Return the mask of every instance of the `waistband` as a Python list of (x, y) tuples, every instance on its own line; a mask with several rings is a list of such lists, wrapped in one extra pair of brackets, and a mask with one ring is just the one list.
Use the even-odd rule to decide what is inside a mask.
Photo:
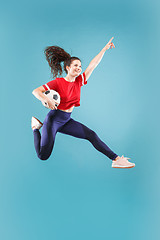
[(56, 111), (61, 112), (61, 113), (69, 116), (69, 114), (70, 116), (72, 112), (66, 112), (59, 109), (55, 110)]

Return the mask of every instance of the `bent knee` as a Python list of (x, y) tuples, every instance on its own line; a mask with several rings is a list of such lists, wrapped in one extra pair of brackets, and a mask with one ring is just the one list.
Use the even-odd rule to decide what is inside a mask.
[(40, 152), (37, 154), (39, 159), (42, 160), (46, 160), (50, 157), (52, 150), (49, 146), (42, 146)]
[(44, 160), (43, 161), (48, 159), (50, 157), (48, 155), (40, 154), (39, 153), (38, 157), (40, 160)]

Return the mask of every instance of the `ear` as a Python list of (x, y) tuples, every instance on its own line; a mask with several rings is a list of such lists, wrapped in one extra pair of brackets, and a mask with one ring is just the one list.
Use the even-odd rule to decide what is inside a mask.
[(66, 66), (66, 70), (68, 71), (69, 70), (69, 66)]

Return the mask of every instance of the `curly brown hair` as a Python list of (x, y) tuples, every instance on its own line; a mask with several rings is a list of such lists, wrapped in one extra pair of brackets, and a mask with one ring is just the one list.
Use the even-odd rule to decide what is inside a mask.
[(45, 55), (50, 67), (51, 67), (51, 73), (53, 74), (53, 78), (57, 77), (57, 75), (62, 75), (62, 69), (61, 62), (65, 63), (63, 67), (65, 72), (68, 73), (66, 67), (66, 66), (70, 66), (73, 60), (78, 60), (82, 61), (77, 57), (73, 57), (62, 48), (58, 46), (48, 46), (50, 47), (46, 47), (44, 51)]

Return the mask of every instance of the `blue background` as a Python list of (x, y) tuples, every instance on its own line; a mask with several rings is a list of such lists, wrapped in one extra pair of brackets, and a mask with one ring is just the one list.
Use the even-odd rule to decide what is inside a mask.
[[(159, 208), (160, 197), (159, 184), (160, 179), (159, 134), (160, 111), (158, 102), (159, 98), (159, 77), (160, 31), (159, 2), (155, 0), (151, 1), (138, 0), (132, 1), (123, 0), (103, 1), (49, 1), (29, 1), (1, 1), (0, 20), (0, 34), (1, 92), (0, 96), (1, 108), (1, 132), (0, 203), (0, 238), (4, 240), (31, 240), (54, 239), (58, 240), (117, 239), (132, 240), (137, 239), (156, 240), (160, 238), (159, 225), (160, 206)], [(95, 150), (89, 142), (66, 135), (57, 134), (54, 150), (49, 160), (44, 162), (38, 159), (33, 144), (33, 134), (31, 128), (31, 117), (36, 115), (42, 122), (49, 111), (32, 95), (32, 90), (53, 79), (43, 52), (46, 46), (57, 45), (63, 48), (73, 56), (78, 56), (82, 61), (83, 72), (92, 60), (108, 42), (113, 35), (116, 48), (108, 50), (100, 63), (89, 78), (87, 85), (82, 87), (81, 100), (81, 106), (73, 110), (72, 117), (96, 131), (100, 138), (118, 154), (127, 156), (137, 164), (135, 168), (126, 170), (112, 169), (110, 159), (101, 153)]]

